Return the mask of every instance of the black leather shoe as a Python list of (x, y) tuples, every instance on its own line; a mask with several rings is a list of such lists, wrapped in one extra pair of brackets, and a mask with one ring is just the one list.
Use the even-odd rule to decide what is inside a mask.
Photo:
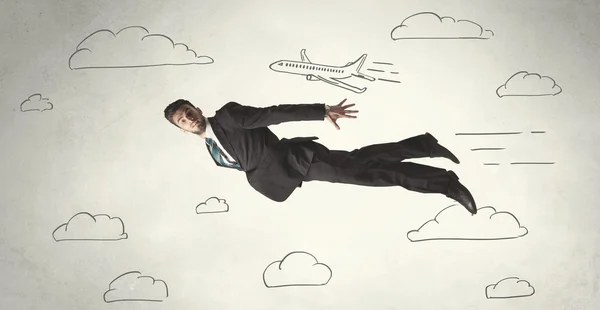
[(432, 149), (432, 152), (431, 157), (441, 157), (446, 158), (452, 161), (457, 164), (461, 163), (460, 162), (456, 156), (446, 148), (438, 143), (438, 140), (429, 133), (425, 133), (425, 135), (429, 136), (434, 141), (434, 145)]
[(467, 188), (458, 181), (459, 179), (457, 175), (452, 171), (447, 171), (450, 176), (450, 182), (447, 195), (446, 196), (457, 201), (462, 205), (474, 216), (477, 212), (477, 207), (473, 197)]

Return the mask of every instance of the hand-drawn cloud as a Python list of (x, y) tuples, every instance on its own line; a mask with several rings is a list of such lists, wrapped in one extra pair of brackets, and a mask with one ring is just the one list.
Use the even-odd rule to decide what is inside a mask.
[(128, 235), (124, 231), (124, 225), (121, 219), (117, 217), (111, 217), (105, 214), (92, 215), (86, 212), (81, 212), (74, 215), (68, 222), (61, 225), (54, 230), (52, 235), (55, 241), (70, 241), (74, 240), (97, 241), (115, 241), (123, 239), (127, 239)]
[(106, 29), (98, 30), (87, 37), (77, 46), (76, 50), (69, 58), (69, 69), (110, 68), (121, 68), (148, 67), (172, 65), (209, 64), (214, 62), (212, 58), (207, 56), (198, 56), (195, 51), (190, 49), (184, 43), (175, 43), (167, 36), (160, 34), (150, 34), (146, 28), (139, 26), (132, 26), (121, 29), (116, 34)]
[(332, 277), (332, 270), (326, 265), (318, 262), (314, 256), (306, 252), (296, 251), (288, 254), (281, 260), (269, 264), (263, 273), (263, 281), (265, 285), (270, 288), (275, 287), (298, 286), (319, 286), (326, 285)]
[(489, 206), (479, 208), (476, 215), (471, 215), (465, 212), (461, 205), (454, 204), (445, 208), (436, 215), (434, 219), (428, 221), (416, 230), (412, 230), (407, 233), (407, 238), (413, 242), (433, 240), (491, 240), (512, 239), (522, 237), (528, 233), (527, 228), (520, 225), (517, 219), (511, 213), (503, 211), (498, 213), (493, 207)]
[(20, 104), (20, 110), (23, 112), (33, 111), (37, 111), (42, 112), (46, 110), (53, 110), (53, 105), (48, 98), (44, 98), (41, 94), (37, 93), (30, 96)]
[(536, 73), (530, 73), (526, 71), (519, 71), (511, 76), (506, 82), (506, 83), (497, 88), (496, 92), (497, 96), (501, 98), (507, 96), (552, 96), (560, 94), (562, 92), (562, 88), (551, 78), (547, 76), (542, 76)]
[(431, 12), (421, 12), (410, 16), (403, 20), (401, 24), (392, 29), (391, 36), (392, 40), (411, 39), (490, 39), (495, 34), (490, 30), (485, 30), (477, 23), (467, 20), (457, 20), (448, 16), (441, 17), (435, 13)]
[(525, 280), (521, 280), (517, 277), (509, 277), (499, 281), (495, 284), (488, 285), (485, 291), (487, 299), (501, 299), (510, 298), (525, 297), (533, 295), (535, 291), (534, 287), (531, 286), (529, 282)]
[(166, 284), (163, 280), (157, 280), (150, 276), (142, 276), (139, 271), (131, 271), (121, 275), (115, 279), (109, 284), (109, 289), (103, 294), (104, 301), (108, 303), (120, 301), (138, 301), (161, 302), (168, 297), (168, 288)]
[(196, 212), (197, 214), (204, 213), (218, 213), (227, 212), (229, 211), (229, 207), (225, 200), (226, 199), (220, 199), (216, 197), (211, 197), (206, 200), (206, 201), (199, 204), (196, 208)]

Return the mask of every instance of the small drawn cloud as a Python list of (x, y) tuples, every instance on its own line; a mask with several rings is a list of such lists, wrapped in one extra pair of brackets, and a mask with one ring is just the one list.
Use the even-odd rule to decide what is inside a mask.
[(37, 111), (42, 112), (48, 110), (53, 110), (53, 105), (48, 98), (44, 98), (41, 94), (37, 93), (39, 94), (34, 94), (30, 96), (20, 104), (20, 109), (22, 112)]
[(425, 223), (417, 230), (412, 230), (407, 233), (407, 238), (413, 242), (433, 240), (495, 240), (519, 238), (527, 234), (528, 232), (527, 228), (520, 225), (515, 216), (508, 212), (503, 211), (497, 212), (493, 207), (489, 206), (479, 208), (476, 215), (471, 215), (465, 212), (461, 205), (454, 204), (445, 208), (436, 215), (434, 219), (430, 220)]
[(403, 20), (400, 25), (392, 29), (391, 36), (392, 40), (409, 39), (490, 39), (494, 34), (491, 30), (486, 30), (476, 23), (468, 20), (457, 20), (448, 16), (441, 17), (433, 12), (422, 12), (410, 16)]
[(196, 208), (196, 212), (197, 214), (206, 213), (217, 213), (228, 212), (229, 210), (229, 206), (226, 202), (225, 199), (220, 199), (216, 197), (211, 197), (206, 200), (206, 201), (199, 204)]
[(75, 240), (98, 241), (114, 241), (123, 239), (127, 239), (128, 235), (124, 231), (124, 225), (121, 219), (117, 217), (111, 217), (105, 214), (92, 215), (86, 212), (80, 212), (73, 216), (68, 222), (61, 225), (54, 230), (52, 234), (55, 241), (68, 241)]
[(296, 251), (288, 254), (281, 260), (269, 264), (263, 273), (263, 278), (264, 284), (268, 287), (303, 286), (319, 286), (326, 285), (332, 277), (332, 270), (326, 265), (318, 262), (314, 256), (306, 252)]
[(109, 289), (103, 294), (104, 301), (108, 303), (120, 301), (138, 301), (161, 302), (168, 297), (168, 288), (165, 282), (154, 278), (150, 276), (142, 276), (139, 271), (131, 271), (121, 275), (115, 279), (109, 284)]
[(485, 291), (487, 299), (501, 299), (510, 298), (525, 297), (533, 295), (535, 291), (534, 287), (531, 286), (529, 282), (525, 280), (521, 280), (517, 277), (509, 277), (499, 281), (495, 284), (488, 285)]
[(124, 68), (175, 65), (210, 64), (214, 62), (212, 58), (207, 56), (198, 56), (196, 52), (183, 43), (175, 43), (167, 36), (160, 34), (150, 34), (146, 28), (139, 26), (132, 26), (121, 29), (116, 34), (107, 29), (98, 30), (87, 37), (77, 46), (76, 51), (69, 57), (69, 68), (74, 69), (103, 68)]
[(509, 78), (506, 83), (497, 88), (496, 93), (498, 97), (513, 96), (552, 96), (557, 95), (562, 92), (562, 88), (551, 78), (547, 76), (542, 76), (536, 73), (530, 73), (526, 71), (519, 71)]

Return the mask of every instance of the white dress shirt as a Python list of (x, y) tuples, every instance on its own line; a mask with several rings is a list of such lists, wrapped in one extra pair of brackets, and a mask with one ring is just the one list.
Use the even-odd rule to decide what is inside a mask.
[(214, 140), (222, 151), (224, 152), (226, 156), (226, 160), (227, 160), (231, 163), (235, 163), (236, 161), (235, 160), (225, 149), (214, 133), (212, 129), (211, 124), (206, 119), (206, 127), (205, 134), (206, 138), (210, 138)]

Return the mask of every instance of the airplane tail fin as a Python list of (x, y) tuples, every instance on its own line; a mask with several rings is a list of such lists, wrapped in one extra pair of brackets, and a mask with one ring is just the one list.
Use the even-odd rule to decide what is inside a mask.
[(363, 55), (353, 62), (348, 64), (348, 67), (353, 69), (357, 73), (351, 74), (354, 76), (366, 79), (370, 81), (374, 81), (376, 79), (372, 77), (364, 74), (360, 72), (361, 69), (367, 57), (367, 54), (363, 54)]
[(363, 54), (363, 55), (353, 62), (348, 64), (348, 66), (352, 68), (357, 72), (359, 72), (365, 61), (367, 57), (367, 54)]

